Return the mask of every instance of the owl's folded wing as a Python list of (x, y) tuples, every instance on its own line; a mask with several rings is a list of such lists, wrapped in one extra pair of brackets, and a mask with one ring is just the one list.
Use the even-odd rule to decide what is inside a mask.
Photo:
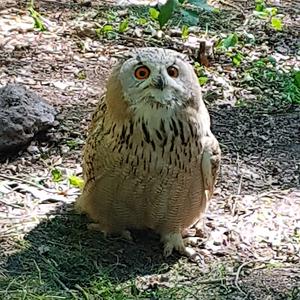
[[(102, 149), (99, 146), (99, 142), (101, 145), (101, 141), (104, 130), (104, 118), (106, 111), (106, 105), (104, 101), (104, 96), (102, 96), (99, 101), (95, 110), (92, 116), (91, 122), (88, 129), (88, 136), (83, 151), (83, 175), (85, 183), (84, 190), (88, 189), (88, 186), (96, 179), (94, 178), (100, 174), (97, 173), (101, 172), (101, 168), (102, 167), (98, 168), (99, 162), (99, 151)], [(94, 169), (97, 168), (97, 171)]]
[(210, 199), (213, 193), (214, 187), (219, 170), (220, 166), (221, 155), (221, 151), (217, 140), (212, 133), (208, 136), (206, 136), (201, 139), (201, 143), (203, 148), (202, 159), (202, 174), (206, 200)]

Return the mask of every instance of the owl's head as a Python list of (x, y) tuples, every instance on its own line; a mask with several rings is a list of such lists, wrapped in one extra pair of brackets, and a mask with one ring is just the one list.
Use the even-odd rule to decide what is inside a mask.
[(161, 48), (140, 48), (130, 52), (124, 58), (117, 66), (114, 73), (118, 78), (122, 89), (124, 100), (127, 101), (129, 106), (134, 107), (145, 103), (149, 104), (156, 103), (160, 105), (174, 108), (187, 106), (190, 99), (200, 98), (200, 89), (197, 78), (192, 67), (188, 62), (185, 56), (175, 51)]

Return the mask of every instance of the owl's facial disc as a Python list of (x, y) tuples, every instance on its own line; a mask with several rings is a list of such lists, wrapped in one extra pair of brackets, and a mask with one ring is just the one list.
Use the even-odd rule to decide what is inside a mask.
[(159, 103), (164, 106), (182, 106), (191, 93), (190, 84), (194, 79), (191, 75), (193, 71), (189, 64), (184, 61), (180, 55), (180, 54), (174, 51), (156, 48), (148, 48), (139, 52), (135, 55), (124, 62), (121, 68), (119, 78), (121, 82), (125, 98), (129, 104), (134, 106), (147, 103)]
[(178, 99), (178, 95), (184, 92), (181, 75), (178, 66), (174, 65), (158, 65), (154, 63), (149, 62), (146, 64), (139, 64), (133, 67), (130, 80), (127, 76), (127, 83), (131, 83), (130, 84), (127, 89), (127, 93), (129, 100), (135, 104), (139, 100), (142, 102), (158, 102), (164, 105), (170, 105), (173, 100)]

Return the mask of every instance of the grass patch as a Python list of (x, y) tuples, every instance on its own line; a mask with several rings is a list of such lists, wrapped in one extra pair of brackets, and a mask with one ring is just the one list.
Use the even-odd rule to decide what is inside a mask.
[(135, 299), (139, 298), (164, 299), (173, 299), (185, 292), (182, 288), (171, 287), (167, 290), (156, 288), (144, 291), (137, 289), (135, 279), (139, 276), (163, 273), (169, 271), (170, 267), (179, 259), (175, 257), (166, 261), (162, 256), (161, 246), (157, 237), (136, 237), (143, 240), (137, 243), (130, 243), (119, 238), (103, 238), (100, 233), (87, 231), (85, 217), (76, 216), (59, 216), (50, 221), (42, 223), (25, 237), (25, 241), (19, 244), (18, 251), (7, 257), (5, 262), (0, 264), (2, 268), (0, 275), (0, 299), (7, 299), (120, 299)]
[(289, 108), (295, 105), (300, 105), (300, 86), (297, 80), (299, 76), (299, 71), (293, 69), (288, 72), (281, 70), (276, 67), (276, 61), (271, 57), (260, 59), (252, 63), (252, 66), (245, 71), (243, 80), (241, 86), (254, 89), (257, 96), (257, 101), (251, 103), (247, 100), (238, 102), (241, 105), (260, 105), (267, 106), (270, 110), (275, 109), (280, 109)]

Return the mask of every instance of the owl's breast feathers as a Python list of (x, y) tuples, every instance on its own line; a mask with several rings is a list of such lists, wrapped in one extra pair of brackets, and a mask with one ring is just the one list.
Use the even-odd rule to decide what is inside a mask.
[(202, 112), (191, 110), (176, 112), (164, 110), (157, 106), (149, 105), (147, 113), (138, 113), (134, 115), (127, 114), (127, 118), (120, 121), (108, 110), (103, 98), (92, 118), (87, 143), (84, 153), (84, 175), (87, 186), (89, 181), (94, 181), (97, 176), (112, 168), (118, 168), (138, 176), (176, 176), (186, 173), (190, 176), (198, 176), (200, 181), (204, 180), (204, 187), (210, 198), (217, 175), (220, 162), (220, 151), (218, 142), (210, 131), (209, 117), (206, 109)]

